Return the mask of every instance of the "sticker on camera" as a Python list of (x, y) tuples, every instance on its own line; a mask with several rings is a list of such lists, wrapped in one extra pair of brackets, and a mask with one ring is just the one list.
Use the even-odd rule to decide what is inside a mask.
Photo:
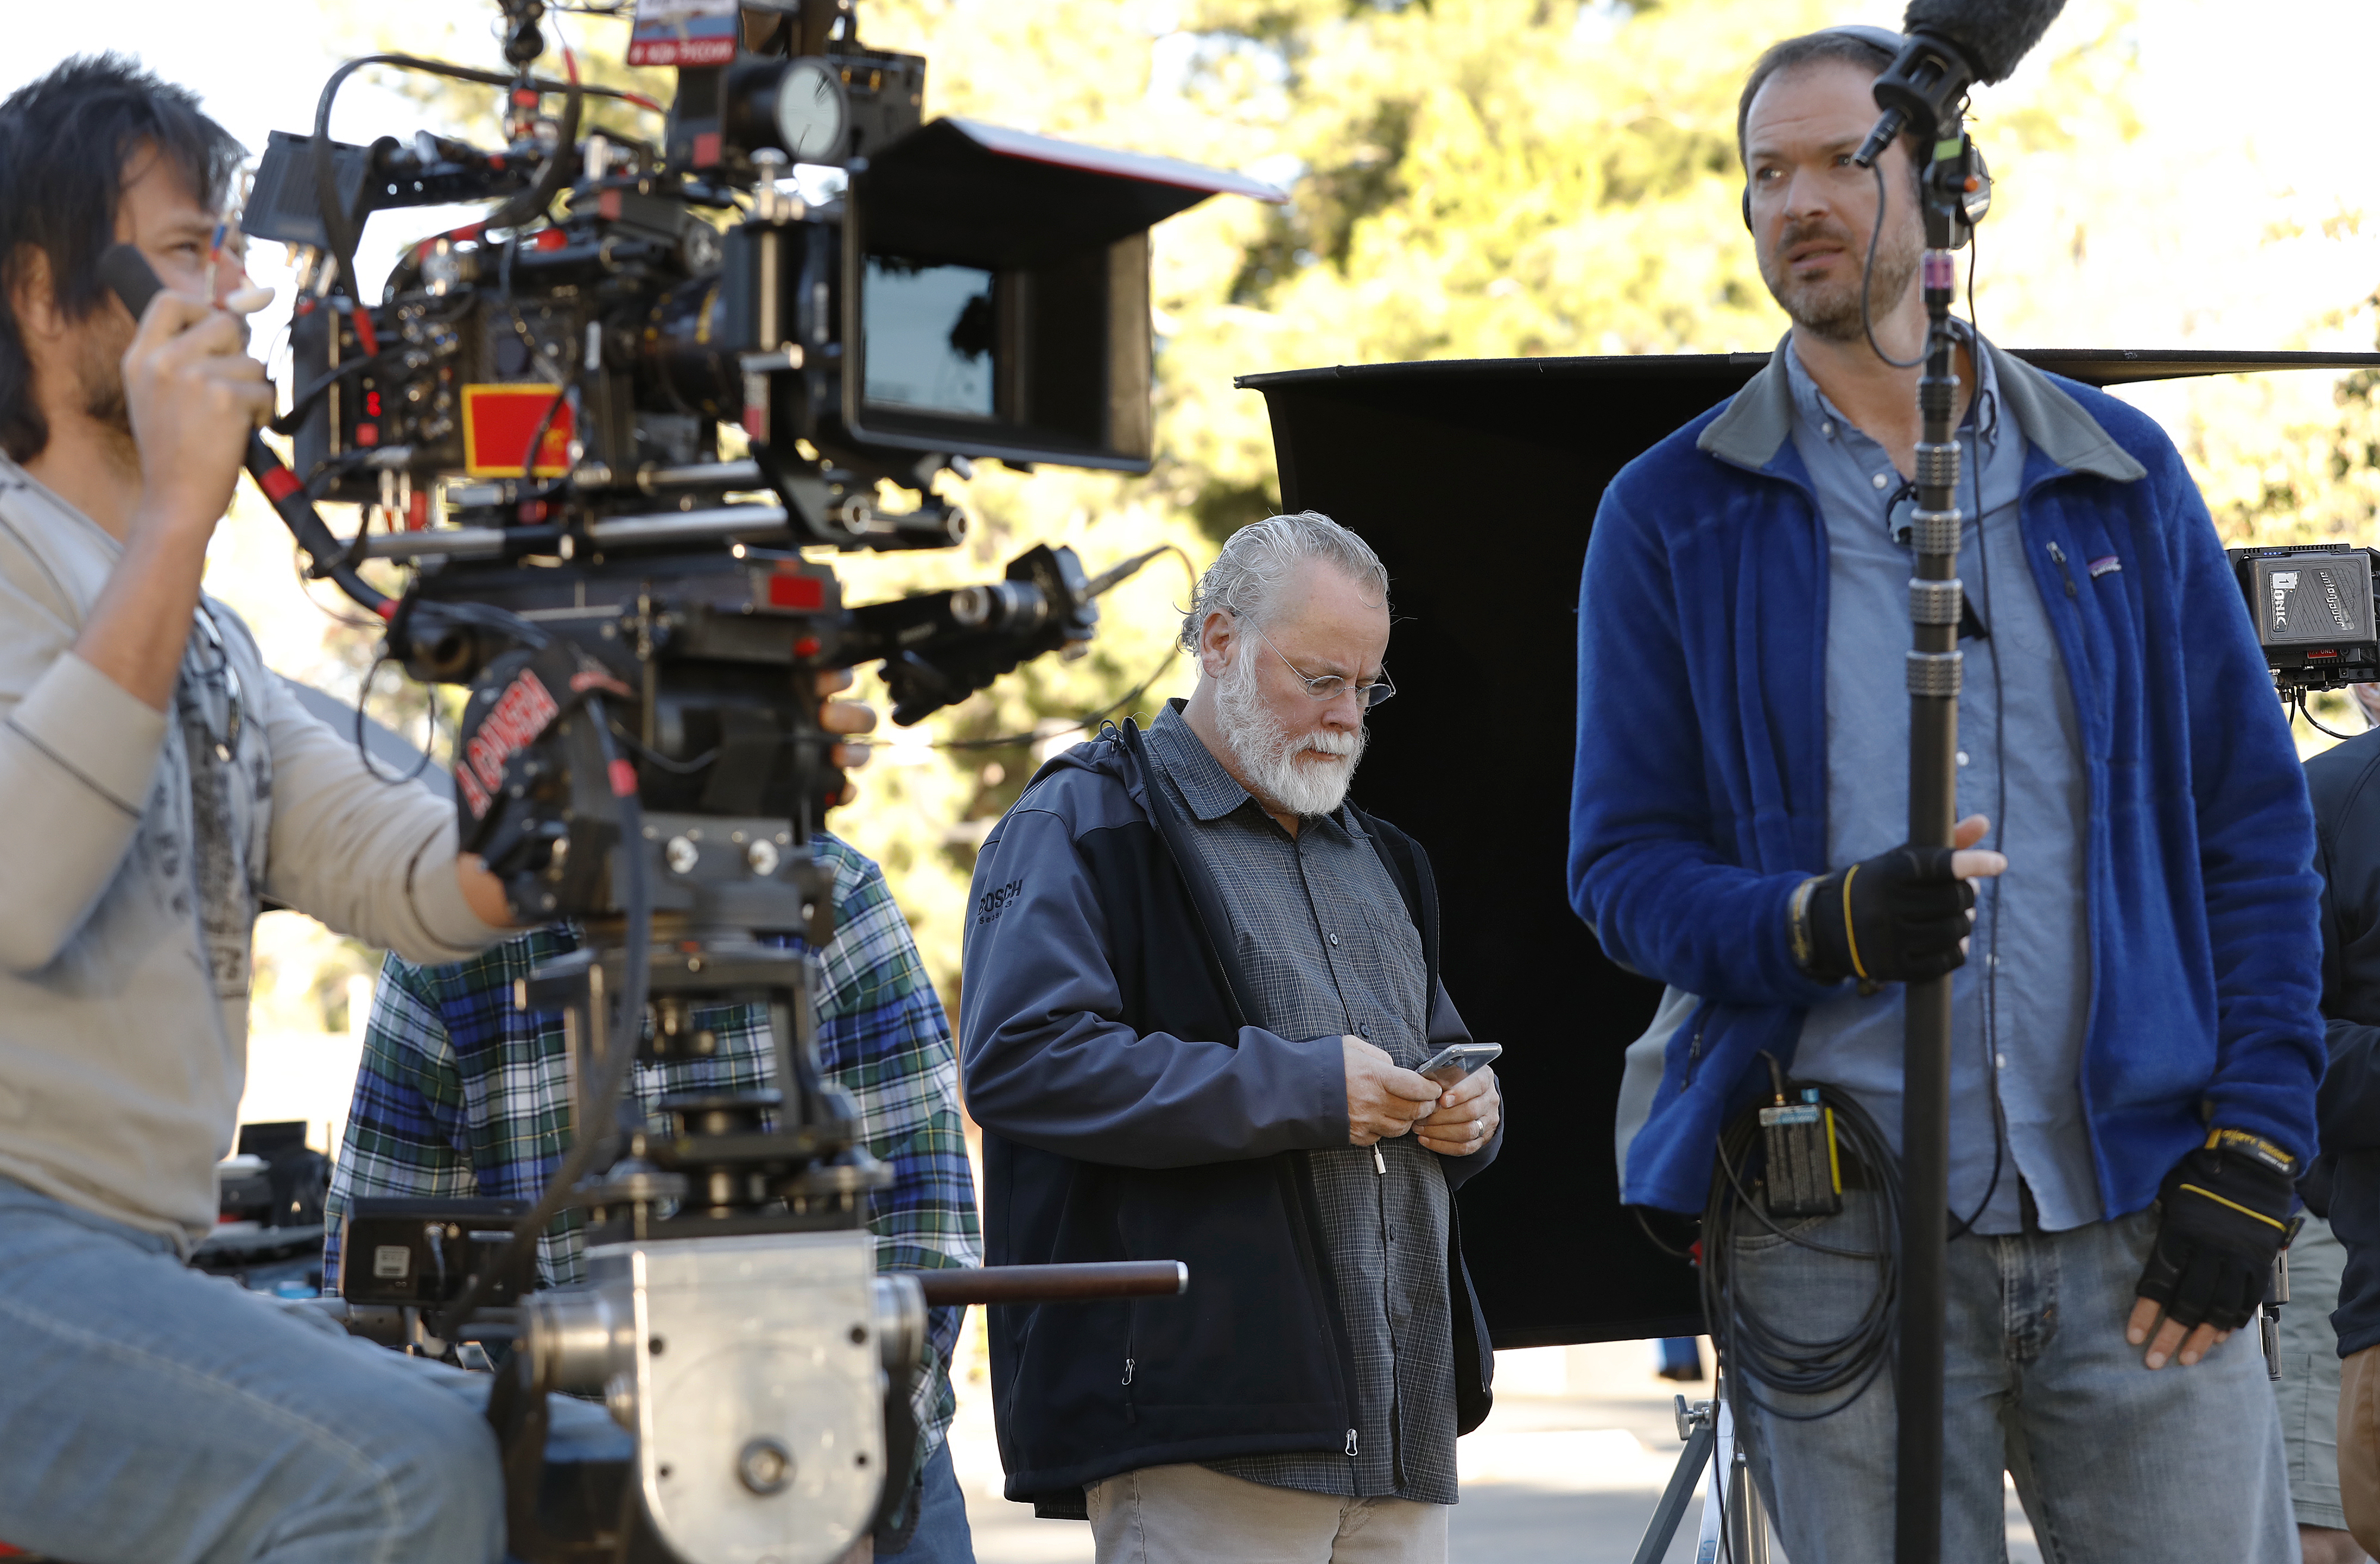
[(735, 57), (739, 22), (737, 0), (638, 0), (625, 62), (632, 67), (705, 67), (727, 64)]

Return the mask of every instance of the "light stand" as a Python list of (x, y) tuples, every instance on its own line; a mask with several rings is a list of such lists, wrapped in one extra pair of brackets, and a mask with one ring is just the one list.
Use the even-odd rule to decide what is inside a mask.
[(1707, 1475), (1696, 1559), (1723, 1558), (1730, 1564), (1768, 1564), (1771, 1555), (1768, 1516), (1753, 1480), (1747, 1455), (1736, 1436), (1727, 1388), (1715, 1382), (1712, 1399), (1689, 1404), (1682, 1394), (1673, 1398), (1678, 1433), (1685, 1447), (1633, 1556), (1634, 1564), (1658, 1564), (1667, 1557), (1677, 1530), (1691, 1505), (1694, 1486)]
[[(1925, 239), (1921, 285), (1928, 320), (1925, 364), (1918, 389), (1922, 428), (1915, 455), (1918, 508), (1912, 517), (1916, 559), (1909, 594), (1914, 642), (1907, 660), (1911, 733), (1908, 842), (1918, 847), (1952, 846), (1956, 805), (1956, 753), (1961, 661), (1956, 639), (1964, 604), (1957, 571), (1963, 519), (1955, 503), (1961, 459), (1956, 435), (1958, 387), (1949, 309), (1955, 290), (1954, 249), (1966, 218), (1963, 204), (1974, 161), (1972, 144), (1962, 133), (1932, 143), (1920, 183)], [(1899, 1335), (1895, 1557), (1899, 1564), (1938, 1564), (1942, 1499), (1951, 978), (1945, 976), (1906, 983), (1900, 1303)]]

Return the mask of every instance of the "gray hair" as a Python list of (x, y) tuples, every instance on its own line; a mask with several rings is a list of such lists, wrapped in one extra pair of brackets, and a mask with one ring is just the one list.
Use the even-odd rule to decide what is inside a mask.
[(1383, 607), (1389, 597), (1389, 576), (1375, 552), (1357, 534), (1318, 512), (1310, 509), (1293, 515), (1276, 515), (1234, 531), (1198, 582), (1178, 639), (1184, 651), (1195, 651), (1207, 615), (1220, 610), (1260, 626), (1269, 623), (1278, 592), (1302, 564), (1309, 561), (1332, 564), (1360, 586), (1375, 589)]

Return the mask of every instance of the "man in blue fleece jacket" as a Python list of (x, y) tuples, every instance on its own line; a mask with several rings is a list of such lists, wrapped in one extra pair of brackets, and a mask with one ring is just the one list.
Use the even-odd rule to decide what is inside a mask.
[[(1786, 40), (1755, 66), (1739, 108), (1748, 220), (1763, 275), (1793, 329), (1746, 389), (1629, 465), (1603, 495), (1583, 577), (1571, 879), (1573, 903), (1614, 959), (1699, 999), (1668, 1038), (1661, 1085), (1627, 1155), (1624, 1199), (1680, 1213), (1703, 1208), (1720, 1129), (1764, 1095), (1765, 1055), (1865, 1108), (1899, 1149), (1903, 980), (1955, 971), (1944, 1558), (2001, 1557), (2005, 1469), (2054, 1557), (2120, 1557), (2154, 1515), (2162, 1557), (2224, 1561), (2296, 1557), (2278, 1428), (2253, 1340), (2227, 1340), (2249, 1317), (2289, 1217), (2290, 1182), (2313, 1149), (2313, 1092), (2324, 1061), (2311, 813), (2290, 741), (2214, 526), (2168, 440), (2134, 409), (1964, 337), (1960, 354), (1965, 622), (1958, 852), (1907, 848), (1909, 496), (1918, 428), (1914, 367), (1925, 338), (1913, 170), (1905, 140), (1867, 171), (1851, 162), (1876, 115), (1869, 90), (1899, 40), (1862, 28)], [(1762, 1485), (1796, 1564), (1890, 1557), (1895, 1408), (1889, 1371), (1851, 1393), (1811, 1396), (1748, 1376), (1738, 1400)], [(1745, 1229), (1725, 1263), (1741, 1305), (1802, 1343), (1841, 1336), (1874, 1300), (1874, 1266), (1856, 1253), (1886, 1234), (1880, 1169), (1852, 1170), (1841, 1215)], [(1864, 330), (1861, 287), (1879, 199), (1885, 209)]]

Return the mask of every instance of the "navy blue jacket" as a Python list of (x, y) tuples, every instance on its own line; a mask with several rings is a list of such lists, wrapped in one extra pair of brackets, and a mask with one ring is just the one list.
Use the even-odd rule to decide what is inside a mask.
[[(2119, 401), (1987, 348), (2028, 448), (2019, 523), (2073, 691), (2091, 798), (2087, 861), (2091, 999), (2080, 1086), (2107, 1215), (2146, 1207), (2167, 1170), (2216, 1122), (2263, 1134), (2302, 1157), (2313, 1149), (2313, 1092), (2323, 1063), (2313, 827), (2303, 777), (2228, 562), (2180, 456), (2152, 420)], [(1755, 1096), (1758, 1049), (1790, 1060), (1806, 1008), (1835, 991), (1801, 972), (1791, 953), (1786, 904), (1802, 879), (1828, 868), (1824, 679), (1828, 552), (1815, 497), (1790, 435), (1790, 399), (1780, 357), (1731, 398), (1632, 462), (1608, 487), (1587, 548), (1579, 615), (1579, 680), (1570, 877), (1572, 903), (1619, 963), (1704, 999), (1671, 1041), (1651, 1114), (1628, 1150), (1624, 1200), (1682, 1212), (1704, 1206), (1718, 1129)]]
[(2380, 1342), (2380, 731), (2347, 740), (2305, 764), (2318, 830), (2319, 868), (2323, 879), (2323, 1013), (2326, 1020), (2329, 1065), (2319, 1093), (2321, 1156), (2301, 1189), (2309, 1204), (2327, 1218), (2348, 1254), (2333, 1321), (2342, 1358)]
[[(988, 1340), (1006, 1494), (1047, 1515), (1082, 1515), (1081, 1485), (1137, 1467), (1296, 1450), (1339, 1450), (1354, 1420), (1349, 1352), (1323, 1255), (1324, 1234), (1305, 1152), (1349, 1144), (1342, 1055), (1251, 1024), (1222, 900), (1168, 794), (1151, 784), (1140, 732), (1129, 723), (1050, 760), (989, 838), (978, 860), (964, 962), (960, 1030), (966, 1107), (984, 1132), (984, 1246), (990, 1265), (1178, 1258), (1190, 1267), (1187, 1296), (1138, 1302), (991, 1308)], [(1459, 1430), (1466, 1433), (1487, 1416), (1492, 1362), (1485, 1323), (1463, 1265), (1456, 1214), (1448, 1255)], [(1360, 817), (1413, 913), (1437, 994), (1438, 924), (1435, 886), (1425, 853), (1391, 826)], [(1439, 1162), (1454, 1187), (1494, 1159), (1502, 1132), (1478, 1153)]]

